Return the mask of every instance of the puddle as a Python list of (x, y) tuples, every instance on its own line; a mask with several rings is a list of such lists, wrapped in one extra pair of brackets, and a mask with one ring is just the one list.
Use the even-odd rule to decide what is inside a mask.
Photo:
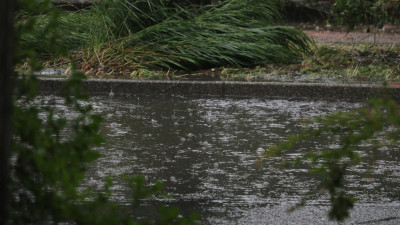
[(34, 72), (34, 76), (35, 75), (39, 77), (56, 78), (67, 78), (67, 77), (69, 73), (66, 69), (60, 68), (46, 68), (42, 70), (37, 72)]

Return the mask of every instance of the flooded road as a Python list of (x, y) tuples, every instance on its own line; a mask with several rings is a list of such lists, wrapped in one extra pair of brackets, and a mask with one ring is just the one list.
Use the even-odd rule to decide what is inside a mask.
[[(181, 206), (183, 216), (195, 210), (200, 214), (202, 224), (224, 225), (241, 224), (337, 224), (328, 220), (328, 196), (312, 199), (303, 207), (291, 213), (286, 211), (299, 202), (302, 196), (316, 185), (317, 179), (309, 174), (305, 168), (285, 170), (280, 165), (283, 159), (276, 157), (264, 161), (261, 166), (256, 166), (255, 161), (266, 146), (285, 140), (289, 134), (299, 132), (302, 127), (300, 120), (340, 110), (347, 110), (361, 105), (351, 103), (316, 101), (312, 102), (302, 101), (258, 99), (204, 98), (200, 99), (177, 96), (173, 97), (136, 97), (123, 98), (106, 96), (92, 98), (93, 109), (104, 117), (102, 132), (107, 142), (98, 149), (104, 155), (91, 166), (86, 179), (86, 185), (101, 186), (107, 176), (113, 177), (115, 182), (113, 199), (122, 203), (129, 202), (130, 198), (127, 184), (119, 176), (123, 174), (134, 175), (143, 174), (150, 183), (160, 180), (164, 182), (165, 190), (171, 195), (171, 199), (158, 201), (168, 204)], [(347, 191), (359, 199), (346, 224), (400, 224), (400, 150), (396, 147), (392, 149), (381, 148), (372, 169), (365, 162), (353, 168), (347, 178), (351, 181), (347, 186)], [(301, 154), (304, 149), (300, 148), (288, 156), (295, 157)], [(360, 151), (368, 148), (368, 146), (360, 146)]]

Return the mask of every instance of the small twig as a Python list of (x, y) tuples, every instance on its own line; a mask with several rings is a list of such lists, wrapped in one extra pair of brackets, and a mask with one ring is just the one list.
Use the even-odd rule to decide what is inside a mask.
[(62, 65), (68, 64), (75, 61), (81, 61), (83, 57), (79, 57), (79, 58), (73, 60), (65, 61), (67, 62), (62, 62), (55, 64), (53, 64), (53, 67), (56, 67)]

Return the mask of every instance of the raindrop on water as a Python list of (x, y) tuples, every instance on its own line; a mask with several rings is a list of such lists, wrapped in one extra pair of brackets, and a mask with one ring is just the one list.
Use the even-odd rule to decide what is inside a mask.
[(217, 162), (215, 163), (214, 164), (214, 169), (217, 169), (219, 165)]
[(264, 148), (260, 147), (258, 148), (257, 149), (257, 154), (260, 154), (264, 152)]

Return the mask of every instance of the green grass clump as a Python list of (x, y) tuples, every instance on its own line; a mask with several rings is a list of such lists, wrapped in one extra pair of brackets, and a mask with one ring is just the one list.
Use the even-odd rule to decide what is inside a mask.
[(116, 56), (122, 56), (132, 64), (143, 65), (151, 68), (156, 67), (192, 70), (223, 66), (233, 66), (248, 67), (276, 62), (289, 63), (299, 60), (301, 53), (309, 51), (310, 42), (307, 36), (297, 29), (279, 26), (273, 26), (280, 14), (279, 9), (279, 1), (247, 0), (231, 0), (220, 6), (212, 7), (196, 15), (186, 16), (175, 15), (161, 22), (138, 31), (117, 42), (118, 49), (113, 49), (119, 52)]
[[(280, 64), (298, 62), (304, 53), (309, 53), (312, 42), (304, 33), (292, 27), (276, 26), (281, 17), (282, 1), (278, 0), (226, 0), (216, 6), (179, 6), (168, 0), (104, 0), (89, 9), (76, 13), (61, 13), (61, 25), (59, 38), (60, 44), (77, 51), (85, 64), (89, 67), (115, 68), (119, 67), (132, 70), (139, 68), (156, 68), (194, 70), (225, 66), (246, 67), (276, 63)], [(41, 16), (40, 20), (44, 21), (46, 16)], [(31, 43), (36, 38), (31, 38)]]
[(365, 45), (361, 44), (355, 45), (335, 45), (323, 44), (317, 46), (312, 56), (306, 56), (301, 64), (300, 72), (305, 75), (320, 76), (334, 80), (366, 82), (398, 81), (400, 68), (399, 65), (399, 54), (400, 56), (399, 46), (394, 45), (390, 46)]

